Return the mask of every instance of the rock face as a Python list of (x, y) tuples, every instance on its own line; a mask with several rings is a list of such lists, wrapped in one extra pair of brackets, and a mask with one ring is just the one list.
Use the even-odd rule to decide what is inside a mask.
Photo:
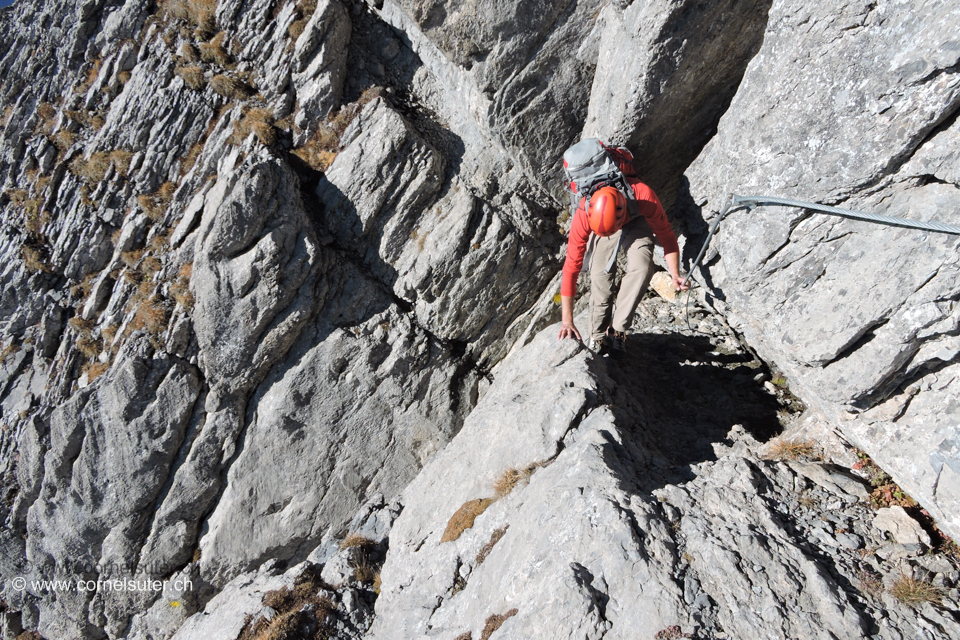
[[(860, 495), (864, 486), (830, 465), (777, 462), (757, 458), (754, 437), (734, 420), (744, 419), (759, 436), (763, 403), (746, 395), (737, 398), (740, 405), (758, 402), (759, 415), (712, 413), (695, 427), (683, 407), (660, 393), (680, 385), (697, 388), (749, 368), (742, 363), (721, 364), (679, 332), (667, 334), (674, 345), (660, 351), (658, 366), (669, 372), (672, 358), (687, 362), (661, 388), (631, 363), (606, 361), (568, 341), (558, 348), (553, 326), (499, 365), (497, 379), (448, 446), (434, 457), (400, 497), (404, 507), (392, 530), (372, 638), (478, 636), (493, 616), (506, 616), (496, 637), (739, 637), (910, 637), (918, 632), (945, 638), (960, 631), (956, 621), (930, 607), (921, 613), (864, 595), (863, 576), (896, 575), (897, 569), (857, 550), (883, 539)], [(478, 498), (496, 498), (465, 528), (456, 514)], [(719, 407), (733, 399), (720, 390), (702, 393), (698, 408)], [(653, 345), (629, 345), (627, 355), (639, 361)], [(726, 443), (704, 444), (729, 425)]]
[[(0, 627), (6, 639), (28, 630), (48, 639), (256, 637), (281, 627), (334, 637), (637, 637), (908, 637), (956, 635), (956, 565), (918, 508), (875, 520), (858, 479), (815, 461), (765, 461), (758, 449), (806, 402), (836, 464), (857, 460), (833, 433), (837, 429), (892, 473), (950, 535), (958, 535), (956, 239), (791, 213), (738, 212), (725, 223), (702, 274), (706, 300), (720, 316), (648, 300), (625, 362), (608, 363), (541, 330), (557, 320), (556, 290), (565, 241), (560, 153), (585, 134), (628, 146), (669, 208), (688, 255), (730, 190), (766, 191), (910, 217), (951, 219), (958, 207), (958, 9), (946, 2), (820, 6), (801, 0), (618, 3), (301, 0), (71, 0), (16, 4), (0, 11), (0, 520)], [(939, 589), (915, 616), (869, 580), (886, 580), (891, 594), (900, 570)], [(163, 580), (164, 589), (76, 589), (77, 580)], [(741, 337), (777, 368), (776, 374), (745, 351)]]
[[(953, 236), (891, 228), (787, 209), (764, 208), (736, 213), (723, 224), (702, 277), (732, 323), (766, 358), (778, 362), (799, 394), (841, 428), (846, 436), (881, 462), (954, 536), (960, 533), (960, 491), (956, 436), (957, 406), (958, 240)], [(771, 195), (827, 203), (894, 216), (956, 224), (960, 194), (956, 174), (960, 157), (948, 141), (957, 139), (960, 84), (955, 72), (960, 53), (952, 27), (960, 17), (951, 3), (928, 3), (922, 9), (930, 19), (918, 20), (885, 4), (850, 3), (830, 10), (785, 1), (771, 8), (767, 33), (713, 139), (689, 170), (688, 227), (717, 215), (729, 193)]]

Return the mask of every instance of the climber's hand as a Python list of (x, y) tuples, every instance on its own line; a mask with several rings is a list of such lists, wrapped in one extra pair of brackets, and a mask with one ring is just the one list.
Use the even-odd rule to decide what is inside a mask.
[(582, 341), (581, 335), (572, 321), (568, 322), (562, 322), (560, 331), (558, 337), (561, 340), (567, 338), (574, 338), (579, 341)]

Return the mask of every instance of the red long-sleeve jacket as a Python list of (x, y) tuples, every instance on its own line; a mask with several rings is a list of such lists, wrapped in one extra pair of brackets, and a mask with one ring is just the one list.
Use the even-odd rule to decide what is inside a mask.
[[(577, 280), (581, 270), (587, 244), (591, 233), (584, 207), (585, 200), (581, 199), (580, 204), (574, 216), (568, 238), (568, 244), (561, 282), (561, 295), (571, 297), (576, 295)], [(645, 184), (636, 179), (628, 179), (636, 196), (640, 215), (644, 217), (663, 247), (665, 255), (679, 250), (678, 243), (660, 202), (653, 190)]]

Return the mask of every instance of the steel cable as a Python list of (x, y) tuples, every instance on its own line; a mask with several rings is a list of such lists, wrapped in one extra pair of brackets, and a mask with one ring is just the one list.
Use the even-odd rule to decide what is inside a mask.
[[(960, 235), (960, 226), (943, 224), (937, 221), (924, 222), (840, 208), (809, 202), (771, 196), (740, 196), (732, 194), (719, 214), (712, 223), (707, 236), (684, 282), (689, 281), (700, 264), (707, 251), (710, 241), (716, 233), (722, 220), (734, 212), (743, 209), (752, 209), (757, 206), (780, 206), (802, 208), (842, 217), (899, 227), (956, 235)], [(689, 302), (692, 289), (687, 294), (686, 309), (686, 320), (688, 329), (692, 330), (689, 323)]]

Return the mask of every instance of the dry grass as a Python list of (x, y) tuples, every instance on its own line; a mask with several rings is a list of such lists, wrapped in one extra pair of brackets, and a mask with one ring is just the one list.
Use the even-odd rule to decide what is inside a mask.
[(93, 358), (99, 355), (103, 349), (103, 342), (98, 338), (92, 338), (85, 336), (81, 336), (76, 343), (76, 347), (81, 354), (88, 358)]
[(144, 329), (151, 335), (156, 336), (160, 334), (166, 327), (169, 317), (167, 310), (163, 307), (162, 302), (157, 296), (153, 296), (140, 304), (132, 321), (128, 326), (128, 330), (131, 332)]
[(51, 142), (52, 141), (59, 151), (64, 152), (70, 148), (75, 143), (75, 134), (66, 129), (60, 129), (57, 133), (53, 135)]
[(365, 559), (360, 559), (351, 564), (354, 571), (354, 576), (357, 581), (361, 583), (368, 583), (372, 584), (379, 575), (379, 571), (377, 567)]
[(813, 459), (820, 459), (818, 449), (815, 442), (811, 440), (797, 441), (777, 439), (772, 445), (766, 458), (773, 460), (797, 460), (802, 458)]
[(493, 486), (495, 493), (497, 499), (504, 497), (510, 493), (520, 483), (527, 483), (532, 475), (541, 466), (535, 463), (521, 469), (509, 469), (503, 472), (495, 482)]
[(81, 375), (86, 372), (89, 381), (91, 383), (108, 370), (110, 366), (109, 362), (104, 363), (104, 362), (95, 361), (87, 364), (81, 370)]
[(40, 199), (31, 199), (24, 202), (24, 227), (28, 234), (36, 238), (40, 237), (41, 228), (46, 224), (50, 222), (52, 218), (52, 214), (45, 210), (41, 212), (40, 208), (44, 202)]
[(472, 632), (468, 631), (466, 632), (461, 634), (457, 636), (454, 640), (472, 640)]
[(373, 86), (363, 91), (357, 102), (358, 107), (362, 107), (377, 98), (383, 96), (383, 89), (377, 86)]
[(178, 51), (178, 55), (187, 62), (192, 63), (198, 62), (200, 59), (200, 55), (196, 47), (192, 44), (188, 42), (184, 42), (180, 47)]
[(98, 152), (91, 155), (89, 159), (85, 159), (81, 156), (74, 158), (68, 168), (76, 175), (90, 185), (94, 185), (104, 180), (109, 169), (113, 167), (120, 176), (127, 177), (133, 153), (125, 150), (115, 150), (111, 152)]
[(160, 220), (164, 215), (176, 189), (176, 184), (168, 181), (163, 184), (157, 191), (151, 194), (142, 195), (138, 196), (137, 200), (141, 207), (149, 218), (154, 221)]
[(167, 0), (162, 7), (163, 15), (168, 19), (177, 19), (185, 21), (195, 26), (202, 36), (214, 33), (216, 29), (215, 12), (218, 0)]
[(140, 265), (140, 270), (145, 279), (151, 277), (162, 268), (162, 261), (155, 255), (147, 255), (142, 261)]
[(91, 273), (87, 275), (76, 285), (70, 288), (71, 295), (79, 298), (84, 299), (89, 295), (94, 285), (100, 274), (97, 272), (95, 273)]
[(354, 532), (347, 535), (339, 544), (339, 548), (342, 550), (359, 547), (364, 553), (371, 551), (376, 545), (376, 541), (370, 538)]
[(101, 329), (101, 336), (106, 344), (111, 344), (115, 337), (119, 327), (115, 324), (111, 324)]
[(76, 157), (70, 162), (69, 167), (70, 171), (87, 183), (93, 185), (97, 184), (105, 178), (107, 172), (111, 166), (110, 155), (108, 152), (98, 152), (91, 155), (89, 159), (85, 159), (81, 156)]
[(27, 190), (23, 189), (11, 189), (4, 192), (13, 204), (18, 205), (23, 204), (28, 198), (29, 194)]
[(481, 640), (489, 640), (493, 633), (499, 629), (507, 619), (517, 614), (519, 609), (515, 608), (503, 614), (494, 614), (487, 618), (481, 634)]
[(304, 145), (291, 152), (311, 168), (317, 171), (326, 171), (332, 163), (340, 149), (339, 141), (347, 127), (361, 110), (363, 106), (382, 95), (382, 88), (375, 87), (365, 90), (356, 103), (349, 104), (340, 109), (338, 113), (320, 125), (317, 130)]
[(939, 551), (951, 558), (955, 561), (960, 562), (960, 545), (957, 545), (951, 538), (941, 535), (944, 539), (944, 540), (940, 547)]
[(291, 39), (295, 41), (298, 39), (303, 32), (305, 27), (308, 22), (308, 19), (300, 19), (292, 21), (288, 28), (288, 34)]
[(48, 273), (53, 270), (47, 263), (43, 253), (35, 247), (26, 244), (21, 247), (21, 257), (24, 264), (28, 271), (35, 273)]
[(239, 100), (247, 98), (250, 94), (250, 89), (244, 83), (237, 79), (229, 76), (217, 74), (213, 76), (210, 81), (211, 88), (222, 97), (233, 100)]
[(311, 138), (305, 145), (293, 150), (292, 153), (310, 167), (317, 171), (326, 171), (332, 164), (337, 154), (336, 152), (323, 148), (315, 143), (315, 139)]
[(234, 144), (241, 144), (252, 132), (261, 143), (267, 146), (273, 145), (277, 138), (277, 131), (273, 122), (272, 110), (265, 108), (244, 109), (242, 118), (234, 124), (234, 132), (230, 141)]
[(881, 577), (867, 570), (859, 570), (857, 577), (858, 589), (864, 594), (872, 598), (878, 598), (884, 589), (883, 581)]
[(805, 491), (801, 496), (798, 497), (798, 504), (802, 507), (809, 509), (815, 508), (819, 503), (817, 499), (811, 494)]
[(301, 629), (311, 623), (311, 615), (315, 616), (319, 627), (313, 638), (323, 639), (330, 637), (333, 630), (326, 619), (335, 609), (334, 603), (326, 597), (317, 596), (320, 591), (332, 589), (320, 577), (319, 567), (310, 567), (294, 580), (293, 590), (286, 587), (265, 593), (262, 603), (276, 611), (276, 615), (269, 621), (262, 617), (255, 620), (252, 616), (248, 616), (237, 640), (298, 640), (303, 637)]
[(99, 75), (102, 65), (102, 60), (97, 57), (92, 63), (86, 74), (83, 82), (76, 88), (76, 93), (86, 93)]
[(167, 233), (158, 233), (153, 236), (148, 243), (148, 247), (155, 255), (159, 255), (167, 251), (169, 247), (169, 235), (173, 232), (169, 229)]
[(52, 181), (52, 176), (41, 176), (36, 179), (35, 185), (35, 189), (36, 193), (41, 194), (45, 193), (47, 189)]
[(128, 83), (132, 76), (129, 71), (121, 71), (118, 75), (118, 79), (123, 86)]
[(18, 352), (22, 347), (18, 344), (12, 342), (2, 350), (0, 350), (0, 365), (3, 365), (10, 356)]
[(129, 268), (135, 269), (144, 253), (143, 249), (138, 250), (133, 250), (121, 253), (120, 256), (121, 261)]
[(459, 538), (465, 530), (472, 527), (476, 518), (484, 512), (496, 500), (491, 498), (483, 498), (469, 501), (463, 504), (450, 519), (440, 541), (441, 543), (455, 540)]
[(186, 86), (194, 90), (199, 91), (204, 88), (206, 81), (203, 70), (197, 66), (179, 66), (175, 68), (175, 74), (181, 78)]
[(893, 583), (889, 589), (890, 594), (903, 604), (913, 607), (927, 603), (939, 604), (943, 596), (943, 591), (926, 580), (914, 578), (902, 573)]
[(84, 319), (80, 316), (75, 315), (69, 319), (67, 323), (69, 327), (82, 334), (88, 333), (95, 328), (95, 324), (93, 321)]
[(47, 122), (53, 120), (57, 114), (56, 107), (50, 103), (46, 102), (38, 104), (37, 110), (37, 114), (43, 121)]
[(177, 186), (174, 182), (167, 181), (162, 184), (156, 193), (157, 196), (162, 202), (169, 203), (176, 191)]
[(492, 533), (489, 541), (482, 546), (475, 559), (477, 565), (481, 564), (489, 555), (492, 551), (495, 545), (503, 538), (510, 525), (506, 525), (497, 529)]
[(139, 283), (135, 292), (128, 301), (127, 309), (128, 311), (132, 310), (145, 301), (152, 297), (156, 290), (154, 283), (145, 280), (144, 281), (138, 270)]
[(185, 156), (182, 158), (180, 172), (181, 176), (187, 174), (192, 169), (203, 150), (204, 146), (200, 141), (192, 146)]
[(130, 166), (133, 155), (133, 153), (126, 150), (119, 149), (111, 152), (110, 155), (110, 160), (113, 165), (119, 174), (124, 177), (128, 176)]
[(191, 309), (194, 305), (195, 301), (193, 294), (189, 291), (189, 284), (192, 273), (192, 262), (182, 266), (175, 282), (170, 286), (169, 295), (177, 304), (187, 310)]
[(230, 63), (230, 57), (227, 51), (223, 46), (227, 36), (226, 31), (221, 31), (208, 42), (199, 44), (199, 54), (201, 59), (206, 62), (225, 66)]
[(297, 8), (303, 16), (309, 18), (315, 12), (317, 5), (317, 0), (299, 0), (295, 3)]

